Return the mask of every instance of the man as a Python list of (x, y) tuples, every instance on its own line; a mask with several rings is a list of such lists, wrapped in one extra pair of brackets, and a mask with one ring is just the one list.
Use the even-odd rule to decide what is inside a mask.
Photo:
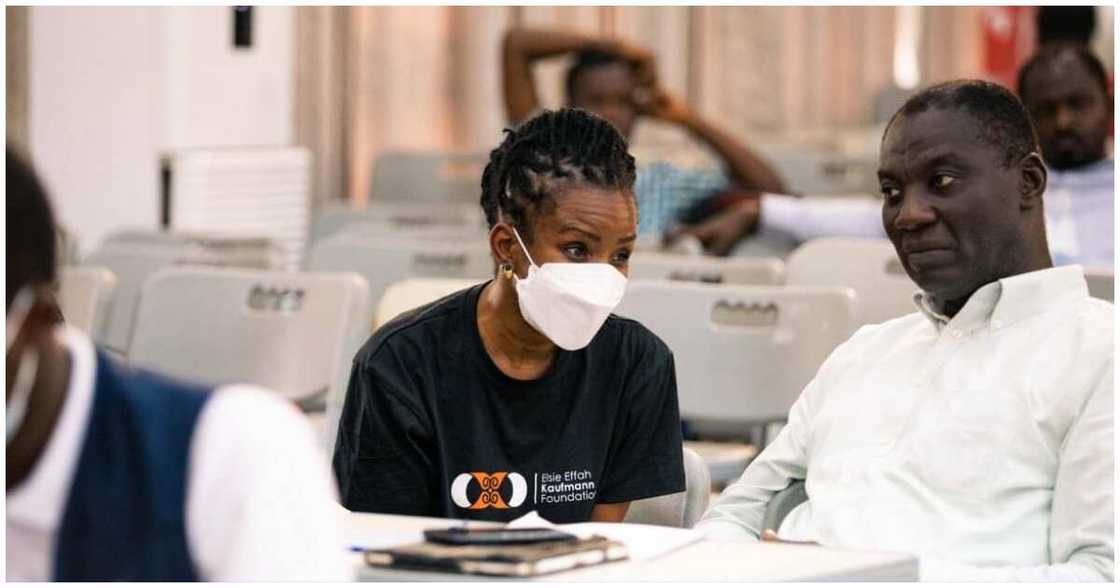
[(705, 120), (657, 83), (655, 58), (650, 52), (621, 41), (602, 39), (561, 31), (515, 28), (506, 33), (503, 43), (503, 86), (508, 118), (513, 123), (520, 123), (541, 109), (533, 76), (533, 64), (545, 58), (574, 54), (575, 62), (567, 73), (565, 87), (568, 105), (587, 110), (608, 120), (628, 141), (637, 121), (646, 117), (680, 126), (692, 136), (712, 149), (723, 160), (728, 175), (705, 170), (683, 169), (664, 162), (640, 165), (635, 190), (639, 213), (639, 231), (641, 235), (660, 236), (685, 207), (713, 193), (727, 190), (730, 182), (735, 188), (777, 192), (783, 192), (783, 181), (771, 167), (738, 140)]
[(57, 278), (55, 226), (46, 196), (33, 171), (9, 148), (7, 153), (6, 386), (6, 578), (13, 581), (152, 581), (345, 580), (349, 577), (336, 518), (335, 490), (310, 426), (296, 410), (270, 392), (247, 386), (226, 386), (215, 391), (128, 367), (96, 349), (85, 334), (59, 323), (52, 313), (50, 291)]
[[(1113, 121), (1113, 104), (1106, 72), (1100, 61), (1084, 46), (1058, 44), (1044, 47), (1021, 68), (1017, 88), (1036, 126), (1043, 156), (1050, 172), (1046, 197), (1047, 227), (1052, 256), (1058, 265), (1076, 263), (1086, 266), (1112, 267), (1114, 235), (1113, 216), (1114, 184), (1114, 163), (1107, 153)], [(751, 203), (746, 202), (700, 224), (684, 229), (677, 234), (690, 234), (721, 251), (728, 251), (756, 227), (763, 231), (786, 234), (800, 242), (826, 236), (883, 237), (883, 228), (878, 221), (879, 203), (869, 198), (813, 197), (801, 198), (767, 194)]]
[(983, 81), (958, 81), (936, 86), (911, 97), (888, 125), (882, 142), (879, 175), (883, 193), (882, 222), (908, 274), (923, 290), (914, 297), (919, 312), (878, 325), (866, 326), (833, 352), (792, 408), (787, 426), (707, 512), (698, 527), (714, 538), (758, 538), (768, 500), (795, 479), (805, 479), (808, 500), (794, 509), (776, 531), (781, 538), (854, 548), (902, 551), (920, 555), (922, 579), (961, 580), (1113, 579), (1113, 306), (1089, 297), (1080, 267), (1053, 267), (1047, 248), (1042, 196), (1048, 179), (1026, 111), (1010, 91)]

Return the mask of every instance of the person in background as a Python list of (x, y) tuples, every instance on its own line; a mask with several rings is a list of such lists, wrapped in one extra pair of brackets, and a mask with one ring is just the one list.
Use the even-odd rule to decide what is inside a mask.
[(508, 119), (513, 125), (525, 120), (541, 109), (532, 68), (539, 60), (571, 54), (576, 59), (566, 74), (565, 91), (568, 106), (584, 109), (607, 120), (628, 140), (637, 121), (646, 117), (679, 126), (718, 155), (727, 172), (681, 168), (666, 162), (643, 163), (638, 169), (635, 187), (641, 235), (660, 236), (674, 221), (679, 213), (694, 202), (713, 193), (744, 190), (784, 192), (784, 182), (768, 164), (739, 140), (703, 118), (658, 83), (655, 58), (649, 51), (619, 40), (598, 38), (564, 31), (516, 28), (506, 33), (502, 47), (503, 89)]
[[(880, 324), (863, 327), (832, 353), (792, 407), (785, 428), (705, 513), (697, 528), (716, 539), (757, 539), (764, 536), (852, 548), (908, 552), (920, 556), (922, 579), (979, 581), (1110, 580), (1114, 579), (1113, 304), (1090, 298), (1080, 267), (1052, 267), (1042, 204), (1048, 177), (1026, 109), (1010, 91), (989, 82), (964, 80), (934, 86), (911, 97), (886, 126), (879, 159), (883, 225), (907, 273), (923, 291), (914, 297), (918, 312)], [(795, 480), (804, 480), (807, 500), (794, 508), (776, 530), (761, 528), (768, 501)]]
[(619, 131), (605, 120), (576, 108), (542, 112), (508, 133), (483, 171), (481, 203), (490, 226), (489, 243), (497, 268), (495, 279), (402, 314), (378, 330), (355, 356), (342, 412), (333, 463), (344, 507), (358, 511), (508, 521), (534, 511), (554, 523), (623, 521), (631, 501), (685, 490), (682, 444), (673, 355), (665, 344), (641, 324), (610, 314), (624, 296), (629, 259), (636, 239), (635, 164)]
[(246, 386), (229, 386), (214, 390), (126, 366), (97, 349), (86, 335), (53, 317), (51, 290), (57, 279), (55, 222), (45, 192), (31, 168), (9, 146), (6, 157), (6, 579), (10, 581), (147, 581), (350, 580), (337, 520), (336, 494), (311, 427), (297, 410), (268, 391)]
[[(1019, 70), (1018, 92), (1035, 123), (1045, 162), (1051, 173), (1045, 200), (1048, 232), (1054, 261), (1060, 265), (1075, 263), (1090, 267), (1111, 267), (1114, 259), (1114, 163), (1108, 152), (1113, 121), (1113, 100), (1107, 75), (1101, 62), (1083, 45), (1061, 43), (1044, 46)], [(829, 197), (804, 197), (766, 194), (746, 200), (695, 225), (678, 230), (670, 238), (692, 234), (717, 254), (726, 253), (755, 229), (787, 234), (800, 243), (815, 238), (835, 236), (881, 238), (885, 236), (879, 217), (880, 204), (871, 198)]]

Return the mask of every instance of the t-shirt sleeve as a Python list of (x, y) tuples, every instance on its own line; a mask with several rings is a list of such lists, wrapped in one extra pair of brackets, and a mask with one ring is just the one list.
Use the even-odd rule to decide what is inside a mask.
[(603, 476), (604, 483), (597, 499), (597, 503), (618, 503), (685, 491), (682, 449), (682, 440), (673, 355), (659, 340), (644, 356), (637, 358), (636, 365), (628, 379), (625, 402), (620, 414), (619, 427)]
[(333, 463), (342, 505), (352, 511), (435, 516), (439, 514), (433, 489), (438, 487), (434, 442), (431, 424), (419, 403), (413, 400), (415, 384), (408, 377), (409, 369), (391, 349), (383, 347), (367, 359), (359, 358), (354, 363), (339, 424)]

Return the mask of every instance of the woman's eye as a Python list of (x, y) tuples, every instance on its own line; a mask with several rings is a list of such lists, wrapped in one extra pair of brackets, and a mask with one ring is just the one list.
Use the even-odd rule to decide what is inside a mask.
[(933, 179), (933, 185), (938, 188), (945, 188), (952, 184), (955, 180), (955, 178), (951, 176), (943, 174), (937, 174)]
[(580, 244), (572, 244), (564, 247), (564, 251), (567, 256), (574, 259), (582, 259), (587, 256), (587, 248)]
[(615, 255), (614, 259), (614, 263), (622, 265), (628, 263), (631, 256), (631, 251), (620, 251)]

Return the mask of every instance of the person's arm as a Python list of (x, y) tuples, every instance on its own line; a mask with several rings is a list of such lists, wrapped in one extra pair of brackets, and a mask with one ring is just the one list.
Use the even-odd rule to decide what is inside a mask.
[(609, 504), (596, 504), (593, 508), (591, 517), (591, 521), (596, 522), (622, 522), (626, 516), (630, 502), (625, 502)]
[(1114, 527), (1114, 425), (1113, 366), (1110, 360), (1079, 416), (1069, 430), (1061, 447), (1052, 503), (1049, 536), (1051, 565), (1026, 567), (1004, 566), (970, 566), (924, 558), (921, 563), (921, 580), (1006, 582), (1011, 581), (1045, 582), (1056, 581), (1113, 581), (1115, 550)]
[(879, 198), (855, 196), (814, 196), (798, 197), (775, 194), (763, 194), (761, 198), (757, 221), (761, 227), (778, 230), (792, 236), (802, 242), (824, 237), (886, 238), (882, 222), (882, 203)]
[(660, 88), (656, 93), (656, 97), (646, 112), (649, 116), (682, 126), (696, 139), (713, 149), (723, 162), (730, 178), (742, 188), (761, 191), (781, 193), (785, 191), (785, 185), (779, 174), (768, 164), (739, 140), (708, 122), (691, 109), (682, 100)]
[(342, 505), (352, 511), (429, 516), (438, 516), (438, 475), (434, 461), (436, 452), (431, 425), (421, 408), (411, 401), (407, 374), (402, 373), (401, 362), (386, 345), (369, 358), (356, 360), (351, 375), (339, 424), (333, 463)]
[(533, 74), (533, 66), (536, 61), (585, 50), (596, 50), (617, 54), (634, 63), (640, 79), (650, 78), (653, 70), (653, 56), (648, 51), (619, 41), (598, 38), (574, 32), (547, 29), (513, 28), (504, 35), (502, 46), (502, 62), (503, 88), (508, 120), (515, 123), (524, 120), (539, 109), (540, 105)]

